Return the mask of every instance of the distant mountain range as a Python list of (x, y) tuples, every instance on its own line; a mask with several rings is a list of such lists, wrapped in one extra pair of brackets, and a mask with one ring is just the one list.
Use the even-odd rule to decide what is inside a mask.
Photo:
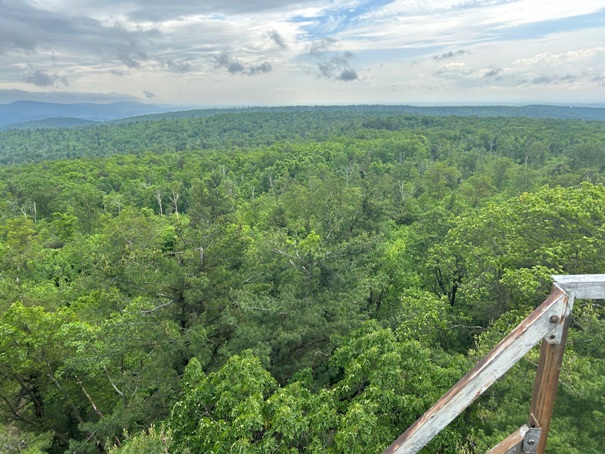
[(0, 104), (0, 127), (17, 124), (51, 119), (51, 118), (84, 120), (98, 122), (120, 119), (140, 115), (153, 114), (175, 110), (174, 106), (152, 105), (134, 102), (117, 102), (105, 104), (87, 103), (78, 103), (66, 104), (30, 101), (17, 101), (7, 104)]
[(345, 111), (356, 110), (394, 115), (465, 116), (521, 117), (590, 120), (605, 121), (605, 107), (539, 105), (517, 106), (427, 106), (393, 105), (325, 106), (303, 106), (224, 108), (215, 108), (187, 110), (183, 107), (164, 105), (152, 105), (134, 102), (118, 102), (102, 104), (92, 103), (77, 103), (67, 104), (31, 101), (17, 101), (7, 104), (0, 104), (0, 130), (15, 129), (56, 128), (88, 126), (95, 123), (119, 120), (131, 122), (190, 117), (205, 117), (223, 113), (246, 112), (289, 112), (315, 110), (336, 111)]
[(211, 108), (191, 110), (176, 109), (156, 114), (145, 115), (122, 119), (116, 122), (127, 122), (152, 121), (166, 119), (193, 118), (207, 117), (212, 115), (243, 112), (280, 112), (315, 111), (333, 112), (356, 111), (385, 115), (451, 116), (507, 117), (552, 118), (552, 119), (605, 121), (605, 106), (596, 107), (580, 106), (537, 105), (517, 106), (422, 106), (400, 105), (344, 105), (342, 106), (297, 106), (263, 107), (217, 108)]

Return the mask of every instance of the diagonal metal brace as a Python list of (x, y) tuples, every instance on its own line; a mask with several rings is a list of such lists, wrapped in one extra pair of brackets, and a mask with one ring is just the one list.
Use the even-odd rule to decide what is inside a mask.
[(414, 454), (418, 452), (457, 416), (508, 370), (535, 345), (543, 339), (530, 412), (530, 422), (516, 431), (505, 440), (488, 452), (491, 454), (544, 453), (562, 360), (574, 299), (605, 299), (605, 274), (588, 275), (553, 275), (554, 283), (551, 295), (522, 322), (499, 344), (410, 427), (385, 450), (383, 454)]
[(560, 289), (555, 287), (549, 297), (537, 308), (467, 374), (440, 399), (403, 434), (390, 446), (385, 450), (383, 454), (408, 454), (417, 453), (421, 449), (456, 417), (548, 334), (553, 331), (553, 324), (550, 318), (554, 316), (559, 317), (565, 313), (568, 298), (566, 293)]

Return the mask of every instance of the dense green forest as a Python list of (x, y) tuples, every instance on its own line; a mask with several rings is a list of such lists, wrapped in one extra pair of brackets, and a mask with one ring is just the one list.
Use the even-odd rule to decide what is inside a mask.
[[(154, 119), (76, 128), (14, 130), (0, 134), (0, 452), (138, 453), (287, 452), (380, 453), (549, 294), (552, 274), (605, 273), (605, 128), (602, 122), (521, 118), (402, 115), (362, 108), (331, 110), (213, 112), (205, 116)], [(551, 453), (601, 453), (605, 444), (605, 308), (603, 301), (576, 301), (548, 447)], [(484, 452), (527, 421), (538, 351), (526, 357), (422, 451), (432, 453)]]

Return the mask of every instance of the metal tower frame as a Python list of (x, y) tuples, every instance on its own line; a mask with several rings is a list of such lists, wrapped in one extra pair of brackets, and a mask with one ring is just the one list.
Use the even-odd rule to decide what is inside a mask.
[(540, 305), (469, 372), (445, 394), (422, 416), (388, 447), (383, 454), (414, 454), (418, 452), (475, 400), (537, 344), (542, 341), (528, 423), (520, 428), (488, 452), (490, 454), (544, 453), (551, 419), (571, 314), (575, 299), (605, 299), (605, 274), (589, 275), (554, 275), (551, 295)]

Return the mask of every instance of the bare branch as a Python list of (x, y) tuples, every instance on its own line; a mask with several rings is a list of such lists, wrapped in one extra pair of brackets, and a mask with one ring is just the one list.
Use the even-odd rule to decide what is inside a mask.
[(144, 314), (148, 314), (153, 312), (159, 309), (170, 305), (173, 301), (172, 300), (168, 302), (160, 305), (148, 310), (142, 310), (141, 313)]
[(99, 410), (92, 398), (89, 394), (84, 387), (82, 382), (79, 378), (79, 377), (74, 375), (81, 389), (89, 401), (95, 412), (102, 418), (104, 418), (104, 417), (103, 413)]
[(108, 370), (107, 370), (106, 366), (103, 366), (103, 369), (111, 385), (117, 394), (121, 396), (122, 397), (124, 397), (124, 393), (116, 386), (111, 377)]

